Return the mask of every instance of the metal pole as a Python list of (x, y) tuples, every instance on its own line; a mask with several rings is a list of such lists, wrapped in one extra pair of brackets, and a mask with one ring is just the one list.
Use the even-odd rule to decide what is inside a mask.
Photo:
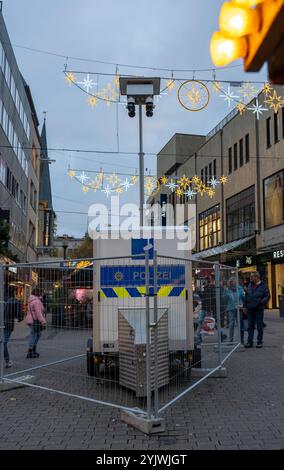
[(238, 270), (236, 267), (236, 281), (237, 299), (237, 325), (238, 333), (237, 337), (239, 345), (241, 342), (241, 323), (240, 312), (239, 295), (239, 281)]
[(143, 128), (142, 109), (142, 105), (139, 105), (139, 179), (140, 177), (139, 183), (140, 205), (139, 204), (140, 216), (140, 227), (143, 227), (143, 218), (144, 196), (144, 162), (143, 141)]
[(145, 252), (145, 273), (146, 295), (146, 378), (147, 400), (147, 416), (149, 420), (151, 417), (151, 355), (150, 332), (150, 319), (149, 296), (149, 284), (150, 280), (149, 271), (149, 249), (150, 248), (146, 247)]
[(154, 322), (155, 326), (154, 335), (154, 347), (155, 363), (154, 367), (155, 367), (154, 373), (155, 379), (154, 402), (154, 418), (158, 418), (159, 403), (158, 384), (158, 306), (157, 302), (158, 282), (157, 283), (158, 277), (158, 264), (157, 251), (154, 251), (154, 267), (153, 265), (154, 273)]
[(4, 382), (4, 269), (3, 264), (0, 264), (0, 382)]
[(222, 340), (221, 323), (221, 302), (220, 281), (220, 267), (219, 263), (215, 263), (215, 281), (216, 303), (216, 312), (217, 322), (218, 344), (218, 353), (219, 365), (223, 364), (222, 363), (222, 347), (221, 342), (222, 344), (221, 338)]

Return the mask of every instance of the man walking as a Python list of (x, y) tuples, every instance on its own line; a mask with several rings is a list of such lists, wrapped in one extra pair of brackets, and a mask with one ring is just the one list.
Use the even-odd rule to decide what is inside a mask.
[(257, 339), (257, 348), (262, 348), (263, 344), (263, 329), (264, 325), (263, 321), (264, 315), (264, 309), (270, 298), (270, 294), (268, 286), (263, 282), (261, 281), (259, 272), (251, 273), (251, 281), (248, 287), (244, 303), (244, 307), (248, 314), (248, 342), (245, 347), (249, 348), (253, 347), (254, 335), (255, 323), (256, 323), (258, 332)]
[(10, 358), (8, 347), (8, 343), (10, 339), (12, 333), (14, 329), (15, 320), (16, 318), (19, 322), (23, 320), (24, 316), (21, 305), (20, 301), (15, 298), (15, 291), (13, 286), (9, 286), (7, 298), (4, 309), (4, 359), (6, 364), (6, 368), (10, 368), (13, 364)]

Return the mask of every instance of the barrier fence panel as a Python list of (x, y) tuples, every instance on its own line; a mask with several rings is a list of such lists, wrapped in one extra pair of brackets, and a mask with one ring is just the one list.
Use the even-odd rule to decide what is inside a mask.
[[(146, 253), (146, 260), (128, 257), (28, 264), (4, 265), (2, 269), (3, 281), (0, 285), (1, 378), (8, 383), (25, 383), (29, 386), (63, 394), (126, 410), (149, 417), (157, 416), (169, 406), (216, 370), (220, 369), (240, 342), (240, 319), (237, 270), (216, 264), (155, 255), (151, 260)], [(47, 323), (43, 330), (36, 320), (41, 319), (42, 312)], [(27, 374), (35, 377), (32, 384), (24, 380)]]

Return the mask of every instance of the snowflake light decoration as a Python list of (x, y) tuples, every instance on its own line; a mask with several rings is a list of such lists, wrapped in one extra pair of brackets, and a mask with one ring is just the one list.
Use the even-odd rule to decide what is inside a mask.
[(124, 189), (125, 191), (129, 191), (127, 190), (132, 186), (131, 183), (127, 177), (121, 185)]
[(192, 200), (197, 193), (197, 192), (190, 188), (191, 189), (189, 189), (184, 193), (186, 197), (190, 200)]
[(82, 86), (86, 91), (87, 93), (91, 93), (90, 92), (97, 84), (90, 76), (90, 74), (86, 74), (88, 75), (80, 82), (76, 82), (79, 84), (77, 85), (82, 85)]
[(216, 189), (217, 185), (221, 183), (217, 180), (217, 178), (213, 176), (210, 180), (209, 183), (210, 186), (214, 189)]
[(169, 183), (165, 185), (170, 189), (171, 192), (175, 192), (175, 191), (178, 186), (172, 178)]
[(210, 99), (210, 95), (209, 91), (207, 87), (203, 82), (196, 80), (190, 80), (183, 82), (178, 91), (178, 100), (182, 107), (189, 111), (200, 111), (204, 109), (208, 104)]
[(235, 93), (231, 90), (231, 86), (229, 84), (227, 90), (228, 91), (222, 90), (224, 92), (218, 96), (222, 97), (225, 101), (229, 102), (228, 103), (229, 108), (230, 107), (232, 102), (236, 101), (240, 98), (236, 95), (233, 94)]
[(119, 178), (117, 174), (116, 173), (112, 173), (114, 174), (111, 174), (108, 178), (109, 183), (113, 186), (117, 186), (119, 182)]
[(277, 113), (279, 109), (283, 107), (284, 105), (284, 101), (280, 95), (277, 95), (277, 93), (275, 89), (273, 93), (273, 94), (269, 96), (267, 100), (264, 102), (268, 104), (270, 108), (274, 110), (274, 113)]
[(264, 107), (260, 104), (258, 98), (256, 98), (256, 103), (246, 109), (253, 111), (253, 114), (256, 114), (258, 121), (260, 118), (260, 114), (261, 116), (263, 112), (268, 111), (268, 109)]
[(102, 191), (108, 198), (112, 192), (112, 188), (108, 185), (103, 189), (102, 190)]
[(79, 181), (84, 185), (90, 178), (89, 175), (88, 177), (84, 171), (78, 176)]

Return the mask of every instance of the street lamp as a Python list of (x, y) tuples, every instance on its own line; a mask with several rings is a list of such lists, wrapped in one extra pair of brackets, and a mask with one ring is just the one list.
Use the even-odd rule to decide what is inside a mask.
[(144, 163), (143, 140), (142, 113), (142, 105), (146, 107), (146, 117), (152, 117), (155, 108), (154, 101), (154, 96), (160, 95), (160, 78), (138, 78), (120, 77), (120, 92), (122, 96), (127, 96), (127, 108), (129, 117), (134, 118), (136, 114), (136, 105), (139, 105), (139, 170), (140, 180), (139, 184), (140, 204), (139, 211), (140, 209), (140, 227), (143, 227), (144, 188)]

